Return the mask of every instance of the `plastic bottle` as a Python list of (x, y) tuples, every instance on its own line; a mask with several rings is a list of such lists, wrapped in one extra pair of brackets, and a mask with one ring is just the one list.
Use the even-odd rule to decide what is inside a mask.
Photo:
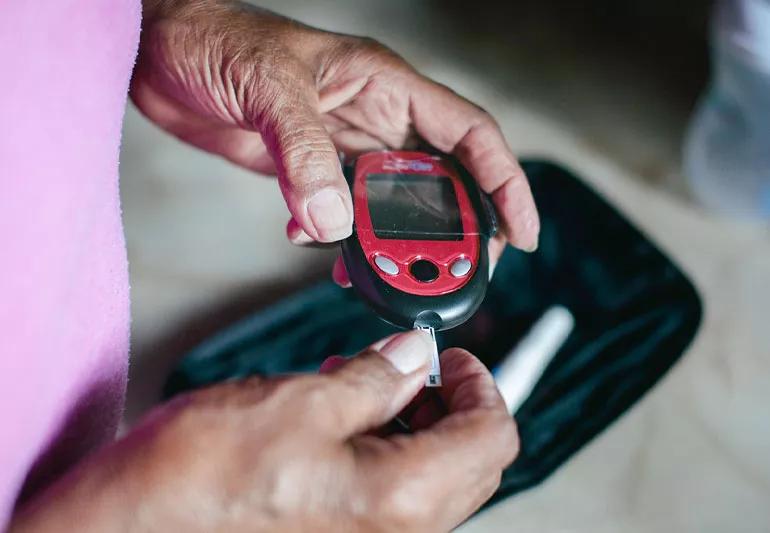
[(684, 171), (695, 197), (708, 207), (735, 217), (770, 220), (770, 0), (720, 0), (715, 9), (711, 36), (712, 48), (713, 79), (709, 88), (699, 104), (691, 123), (685, 144), (684, 157)]

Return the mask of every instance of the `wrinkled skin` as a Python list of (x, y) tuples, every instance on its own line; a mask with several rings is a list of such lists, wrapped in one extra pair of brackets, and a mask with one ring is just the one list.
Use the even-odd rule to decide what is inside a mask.
[[(152, 411), (128, 436), (89, 459), (20, 512), (11, 531), (175, 531), (198, 532), (385, 531), (418, 532), (446, 531), (459, 524), (489, 498), (499, 484), (502, 470), (513, 460), (518, 448), (516, 428), (485, 366), (464, 350), (450, 349), (441, 354), (444, 386), (436, 392), (418, 394), (427, 374), (431, 348), (427, 335), (418, 331), (388, 337), (351, 360), (334, 359), (322, 374), (274, 379), (251, 379), (219, 385), (181, 397)], [(398, 413), (414, 430), (412, 434), (393, 433), (388, 423)]]
[[(446, 531), (464, 520), (495, 491), (503, 469), (517, 452), (517, 432), (489, 373), (475, 357), (457, 348), (442, 353), (444, 387), (437, 391), (422, 390), (431, 348), (417, 331), (383, 340), (353, 360), (331, 359), (322, 375), (221, 384), (158, 407), (128, 435), (89, 458), (15, 513), (11, 531), (387, 531), (414, 532)], [(131, 99), (148, 118), (184, 141), (256, 172), (275, 172), (291, 215), (286, 232), (296, 244), (336, 241), (351, 234), (352, 202), (338, 162), (338, 149), (349, 155), (372, 149), (409, 147), (419, 140), (456, 155), (494, 200), (503, 232), (490, 245), (493, 262), (507, 242), (529, 252), (537, 247), (539, 221), (527, 181), (494, 120), (487, 113), (444, 87), (420, 75), (392, 51), (371, 40), (320, 31), (238, 2), (219, 0), (146, 0), (140, 52), (131, 87)], [(398, 413), (415, 431), (411, 434), (394, 433), (392, 420)], [(350, 283), (339, 261), (332, 272), (338, 284)]]
[(320, 31), (240, 3), (217, 1), (153, 1), (146, 11), (140, 55), (130, 92), (135, 103), (151, 120), (186, 142), (258, 172), (276, 172), (292, 218), (287, 228), (290, 240), (299, 243), (337, 241), (351, 233), (352, 209), (350, 194), (339, 165), (338, 150), (352, 156), (364, 150), (409, 147), (418, 137), (443, 151), (457, 155), (486, 192), (491, 194), (501, 220), (502, 236), (493, 246), (493, 259), (498, 256), (506, 239), (513, 245), (527, 251), (536, 249), (540, 223), (527, 181), (494, 120), (486, 112), (444, 87), (422, 76), (392, 51), (371, 40)]

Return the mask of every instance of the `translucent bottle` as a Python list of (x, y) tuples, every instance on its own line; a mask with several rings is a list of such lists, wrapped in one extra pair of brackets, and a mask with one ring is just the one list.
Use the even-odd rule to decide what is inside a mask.
[(684, 151), (684, 170), (694, 195), (706, 206), (735, 217), (770, 220), (770, 0), (720, 0), (716, 7), (712, 30), (712, 54), (713, 76), (711, 85), (701, 100), (690, 124)]

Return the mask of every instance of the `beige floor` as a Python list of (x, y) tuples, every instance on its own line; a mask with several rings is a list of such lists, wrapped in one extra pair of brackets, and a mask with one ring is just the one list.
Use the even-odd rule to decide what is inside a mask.
[[(571, 114), (554, 113), (548, 102), (553, 92), (535, 90), (542, 79), (529, 75), (533, 62), (514, 58), (494, 71), (454, 57), (445, 32), (433, 28), (431, 3), (340, 0), (272, 0), (261, 4), (333, 30), (373, 35), (390, 44), (419, 67), (484, 106), (496, 116), (519, 154), (546, 156), (570, 166), (611, 199), (689, 272), (702, 292), (707, 307), (703, 329), (688, 355), (650, 395), (542, 486), (502, 503), (463, 526), (462, 531), (610, 531), (770, 532), (770, 357), (770, 233), (766, 227), (730, 222), (699, 210), (683, 197), (678, 157), (681, 125), (689, 110), (653, 85), (610, 76), (614, 65), (584, 73), (569, 69), (571, 88), (558, 105), (570, 107)], [(157, 401), (160, 384), (173, 359), (208, 333), (254, 308), (326, 273), (332, 259), (331, 253), (295, 249), (284, 241), (283, 230), (287, 215), (274, 181), (252, 175), (186, 147), (156, 130), (132, 109), (128, 110), (121, 163), (124, 216), (129, 250), (133, 304), (133, 343), (128, 422)], [(508, 84), (509, 72), (515, 72), (516, 84)], [(622, 89), (624, 97), (604, 98)]]

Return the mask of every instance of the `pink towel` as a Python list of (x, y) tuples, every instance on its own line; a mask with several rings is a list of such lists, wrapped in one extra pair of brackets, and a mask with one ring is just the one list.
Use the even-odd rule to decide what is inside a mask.
[(123, 405), (127, 366), (129, 313), (127, 261), (121, 222), (118, 181), (118, 158), (121, 127), (129, 80), (137, 48), (141, 7), (140, 0), (0, 0), (0, 530), (4, 527), (21, 490), (30, 495), (96, 447), (113, 438)]

